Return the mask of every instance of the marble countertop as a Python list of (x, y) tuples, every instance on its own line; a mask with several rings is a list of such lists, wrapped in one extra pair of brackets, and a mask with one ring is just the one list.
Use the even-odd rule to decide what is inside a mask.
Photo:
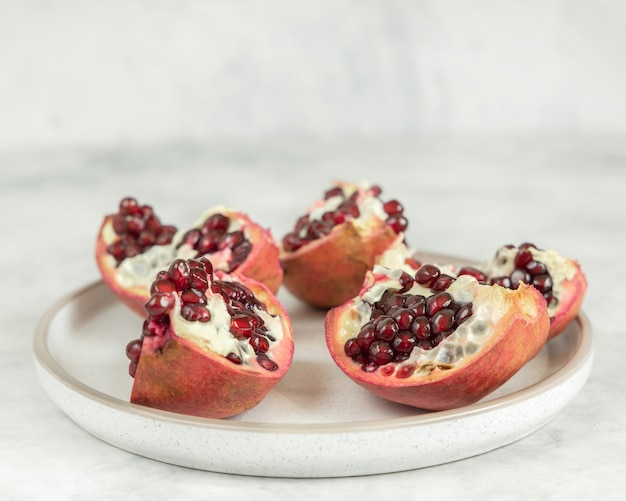
[[(625, 380), (621, 372), (624, 330), (618, 285), (626, 276), (622, 251), (626, 246), (626, 144), (621, 137), (559, 139), (479, 139), (260, 144), (179, 145), (125, 149), (69, 149), (0, 153), (0, 221), (3, 239), (0, 268), (4, 290), (0, 304), (3, 329), (0, 351), (0, 439), (0, 492), (5, 500), (58, 499), (256, 499), (370, 499), (373, 494), (382, 499), (445, 498), (516, 500), (527, 499), (621, 499), (626, 482)], [(205, 209), (219, 203), (251, 213), (278, 237), (286, 232), (297, 216), (336, 179), (376, 181), (387, 196), (402, 199), (411, 223), (406, 235), (413, 247), (481, 260), (502, 244), (532, 241), (541, 247), (555, 249), (580, 261), (590, 284), (583, 307), (594, 329), (595, 361), (589, 380), (579, 394), (548, 424), (524, 439), (482, 455), (426, 469), (374, 476), (326, 479), (290, 479), (237, 476), (188, 469), (136, 456), (98, 440), (74, 424), (50, 400), (38, 382), (33, 366), (32, 337), (41, 316), (60, 297), (99, 278), (93, 255), (95, 235), (104, 214), (112, 211), (121, 197), (129, 194), (155, 206), (166, 221), (190, 221)]]

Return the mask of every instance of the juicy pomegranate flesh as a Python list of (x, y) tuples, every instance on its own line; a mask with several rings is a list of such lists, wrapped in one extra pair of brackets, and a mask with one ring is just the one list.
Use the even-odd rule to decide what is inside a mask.
[[(326, 191), (324, 195), (324, 201), (337, 197), (341, 198), (335, 208), (322, 213), (321, 217), (311, 219), (308, 214), (298, 218), (292, 230), (283, 237), (282, 244), (284, 250), (292, 253), (308, 243), (328, 235), (334, 227), (352, 219), (358, 218), (361, 213), (358, 202), (359, 196), (366, 196), (379, 199), (382, 189), (375, 184), (366, 190), (357, 190), (348, 195), (340, 185)], [(386, 202), (380, 202), (386, 215), (386, 223), (397, 233), (404, 232), (408, 226), (408, 221), (404, 214), (404, 207), (398, 200), (391, 200)]]
[(213, 254), (230, 248), (231, 254), (226, 271), (230, 273), (237, 269), (246, 259), (252, 250), (252, 243), (245, 236), (244, 232), (240, 229), (229, 231), (231, 225), (231, 221), (229, 217), (221, 213), (214, 213), (208, 217), (200, 227), (191, 229), (184, 234), (178, 247), (186, 244), (196, 251), (196, 258), (204, 256), (210, 257)]
[[(521, 282), (532, 285), (541, 293), (546, 300), (548, 306), (555, 305), (558, 300), (553, 293), (553, 279), (548, 270), (546, 265), (536, 260), (529, 249), (537, 249), (536, 245), (529, 243), (524, 243), (517, 248), (517, 252), (514, 257), (513, 265), (513, 269), (510, 274), (498, 276), (489, 276), (478, 268), (467, 266), (460, 269), (458, 275), (469, 275), (474, 276), (480, 283), (495, 284), (511, 289), (516, 289)], [(511, 249), (515, 249), (514, 245), (508, 245), (504, 247)]]
[[(259, 314), (255, 310), (267, 311), (264, 304), (258, 300), (250, 289), (239, 282), (220, 280), (214, 276), (212, 263), (205, 257), (198, 259), (177, 259), (172, 262), (168, 270), (159, 272), (150, 290), (151, 297), (144, 306), (148, 316), (144, 322), (141, 337), (127, 344), (126, 353), (130, 361), (129, 374), (134, 377), (141, 353), (144, 338), (160, 338), (164, 343), (170, 331), (171, 321), (170, 313), (176, 308), (176, 297), (181, 306), (177, 313), (188, 322), (209, 322), (211, 318), (211, 310), (207, 307), (209, 295), (220, 295), (224, 302), (230, 318), (230, 333), (240, 342), (250, 343), (259, 365), (266, 370), (274, 372), (279, 366), (268, 354), (271, 343), (275, 340)], [(243, 359), (233, 351), (224, 357), (234, 364), (243, 364)]]
[[(430, 350), (436, 347), (460, 325), (472, 316), (472, 302), (458, 303), (446, 289), (456, 279), (442, 272), (434, 265), (426, 264), (417, 270), (414, 277), (405, 271), (400, 278), (401, 290), (386, 290), (378, 300), (371, 304), (371, 315), (368, 322), (364, 324), (356, 336), (347, 340), (344, 346), (344, 352), (366, 372), (372, 372), (387, 364), (407, 360), (414, 347)], [(415, 282), (430, 290), (431, 295), (412, 294), (408, 292), (413, 286)]]
[(112, 216), (112, 226), (119, 239), (108, 246), (107, 251), (115, 260), (118, 265), (125, 259), (142, 253), (155, 245), (165, 245), (171, 243), (176, 231), (176, 227), (172, 225), (163, 225), (155, 214), (151, 206), (147, 205), (140, 205), (135, 198), (125, 197), (120, 202), (118, 212)]

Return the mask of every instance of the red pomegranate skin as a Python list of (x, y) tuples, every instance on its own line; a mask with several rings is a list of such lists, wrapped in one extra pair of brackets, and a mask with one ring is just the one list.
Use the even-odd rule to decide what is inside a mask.
[(367, 235), (361, 234), (350, 221), (335, 227), (330, 234), (295, 251), (282, 256), (284, 272), (283, 284), (292, 294), (312, 306), (327, 309), (341, 304), (357, 294), (363, 282), (366, 272), (373, 267), (376, 257), (384, 252), (396, 239), (396, 233), (382, 221), (378, 222)]

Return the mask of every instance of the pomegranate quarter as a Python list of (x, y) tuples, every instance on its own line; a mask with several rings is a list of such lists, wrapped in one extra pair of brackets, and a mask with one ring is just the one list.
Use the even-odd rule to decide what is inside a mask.
[(502, 385), (539, 352), (546, 342), (550, 325), (546, 302), (541, 293), (532, 286), (521, 284), (514, 290), (495, 285), (480, 284), (474, 277), (467, 275), (455, 278), (433, 264), (424, 264), (412, 275), (410, 267), (394, 269), (378, 266), (368, 273), (358, 296), (327, 312), (325, 324), (326, 340), (331, 356), (340, 369), (355, 382), (377, 395), (392, 401), (428, 410), (442, 410), (456, 408), (476, 402)]
[(148, 315), (144, 323), (141, 337), (127, 344), (126, 353), (130, 361), (129, 372), (134, 380), (130, 399), (132, 403), (184, 414), (214, 418), (226, 418), (243, 412), (257, 405), (286, 373), (292, 361), (294, 347), (291, 320), (274, 295), (262, 284), (251, 279), (237, 279), (214, 269), (207, 258), (174, 260), (167, 271), (160, 272), (151, 286), (150, 297), (144, 306)]
[(355, 295), (359, 290), (367, 271), (371, 269), (377, 256), (387, 249), (396, 239), (398, 235), (402, 236), (408, 225), (402, 204), (396, 200), (383, 202), (380, 197), (382, 189), (378, 186), (366, 184), (358, 185), (338, 181), (334, 187), (325, 192), (324, 198), (315, 202), (303, 216), (299, 217), (292, 230), (282, 238), (281, 258), (284, 269), (284, 285), (294, 296), (316, 307), (327, 308), (339, 305)]
[(103, 280), (120, 299), (138, 314), (144, 315), (143, 305), (149, 298), (148, 289), (157, 272), (166, 268), (175, 258), (199, 258), (206, 255), (217, 270), (249, 277), (263, 283), (274, 293), (280, 288), (283, 274), (279, 258), (279, 249), (270, 232), (251, 220), (247, 215), (224, 207), (216, 207), (206, 212), (188, 229), (178, 230), (172, 225), (162, 225), (150, 205), (140, 205), (133, 197), (126, 197), (119, 204), (118, 212), (105, 217), (99, 232), (96, 245), (96, 260)]
[(579, 263), (560, 254), (553, 250), (543, 250), (530, 243), (524, 243), (518, 247), (511, 245), (502, 246), (492, 258), (474, 267), (467, 266), (460, 269), (458, 275), (470, 274), (483, 283), (498, 284), (508, 288), (517, 288), (520, 283), (527, 283), (538, 289), (546, 300), (551, 323), (549, 338), (553, 338), (562, 332), (579, 313), (587, 287), (587, 282)]

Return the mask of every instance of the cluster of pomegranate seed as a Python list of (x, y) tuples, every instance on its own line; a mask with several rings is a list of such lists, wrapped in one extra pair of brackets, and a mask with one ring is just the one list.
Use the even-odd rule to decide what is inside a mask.
[[(460, 269), (458, 275), (473, 275), (480, 283), (496, 284), (511, 289), (516, 289), (521, 282), (532, 285), (541, 292), (549, 305), (555, 300), (553, 293), (553, 280), (545, 264), (535, 259), (530, 249), (537, 249), (536, 245), (529, 243), (524, 243), (517, 248), (518, 250), (514, 257), (514, 269), (509, 275), (493, 277), (490, 277), (482, 271), (473, 267), (465, 267)], [(514, 245), (508, 245), (504, 248), (515, 249)], [(499, 263), (503, 265), (507, 263)]]
[[(450, 293), (445, 290), (456, 279), (442, 272), (435, 265), (425, 264), (417, 270), (414, 277), (404, 271), (400, 279), (401, 288), (397, 291), (386, 290), (378, 301), (372, 304), (372, 309), (369, 321), (363, 325), (356, 337), (349, 339), (344, 346), (345, 353), (361, 366), (364, 371), (373, 372), (380, 366), (393, 362), (401, 362), (407, 359), (415, 346), (427, 350), (433, 349), (455, 330), (462, 323), (472, 315), (472, 303), (457, 303)], [(429, 289), (433, 294), (428, 296), (408, 293), (415, 282)]]
[[(304, 215), (299, 218), (291, 232), (285, 235), (282, 242), (284, 250), (291, 252), (295, 251), (310, 242), (329, 234), (334, 227), (350, 219), (359, 218), (360, 211), (357, 201), (359, 194), (357, 190), (348, 197), (341, 187), (335, 187), (325, 192), (324, 196), (325, 200), (335, 197), (343, 197), (341, 203), (333, 210), (323, 213), (320, 219), (309, 219), (309, 215)], [(408, 226), (408, 221), (404, 214), (404, 207), (398, 200), (391, 200), (383, 203), (383, 208), (387, 216), (386, 221), (397, 234), (406, 230)], [(375, 185), (368, 189), (369, 195), (378, 198), (382, 191), (379, 186)]]
[[(129, 372), (134, 378), (144, 337), (163, 337), (169, 329), (170, 323), (169, 314), (176, 304), (175, 294), (180, 299), (180, 315), (189, 322), (210, 322), (211, 313), (207, 306), (207, 295), (218, 294), (222, 296), (230, 317), (230, 333), (241, 342), (247, 340), (255, 352), (259, 365), (270, 372), (276, 370), (279, 366), (267, 356), (271, 342), (275, 341), (261, 317), (253, 310), (258, 309), (266, 311), (265, 305), (255, 297), (253, 292), (242, 283), (215, 279), (213, 275), (213, 266), (205, 256), (199, 259), (174, 259), (168, 270), (159, 272), (150, 289), (150, 299), (144, 304), (148, 316), (144, 322), (141, 338), (130, 342), (127, 346), (126, 353), (130, 361)], [(243, 364), (241, 357), (235, 353), (229, 353), (225, 358), (236, 364)]]
[(226, 215), (219, 213), (215, 213), (208, 217), (199, 228), (194, 228), (186, 232), (183, 237), (179, 247), (184, 244), (190, 245), (193, 249), (197, 251), (197, 257), (208, 255), (229, 248), (232, 252), (232, 257), (229, 263), (229, 268), (224, 271), (231, 272), (237, 268), (245, 261), (252, 249), (252, 243), (246, 238), (242, 230), (238, 230), (229, 232), (230, 220)]
[(153, 208), (148, 205), (140, 205), (134, 197), (124, 197), (119, 204), (119, 211), (112, 218), (113, 229), (120, 238), (108, 246), (107, 251), (114, 258), (118, 264), (126, 258), (135, 256), (144, 252), (152, 246), (169, 244), (177, 230), (175, 226), (169, 225), (162, 225), (159, 219), (154, 213)]

